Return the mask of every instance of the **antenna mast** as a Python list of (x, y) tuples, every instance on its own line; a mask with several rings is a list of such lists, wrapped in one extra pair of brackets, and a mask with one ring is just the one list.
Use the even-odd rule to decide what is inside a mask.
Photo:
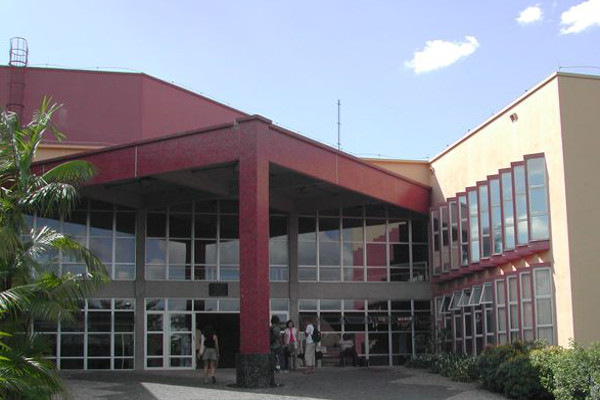
[(341, 113), (340, 115), (341, 109), (341, 103), (339, 99), (338, 98), (337, 105), (337, 109), (338, 107), (337, 113), (338, 111), (337, 118), (338, 116), (337, 127), (337, 144), (338, 150), (341, 150), (341, 118), (340, 120)]
[(22, 116), (24, 105), (25, 77), (25, 67), (27, 67), (28, 61), (28, 45), (26, 39), (19, 37), (10, 38), (10, 52), (9, 65), (10, 69), (9, 82), (9, 100), (6, 108), (10, 111), (16, 112), (19, 116)]

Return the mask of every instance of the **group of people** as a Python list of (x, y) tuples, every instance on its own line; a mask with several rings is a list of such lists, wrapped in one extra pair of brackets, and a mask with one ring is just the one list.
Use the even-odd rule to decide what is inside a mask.
[[(282, 332), (279, 317), (273, 315), (271, 319), (270, 334), (270, 349), (275, 361), (275, 367), (277, 371), (289, 372), (296, 369), (298, 358), (303, 359), (306, 368), (305, 373), (310, 374), (315, 372), (316, 358), (316, 347), (320, 339), (320, 335), (315, 327), (314, 322), (311, 318), (305, 319), (304, 334), (304, 341), (300, 339), (299, 332), (291, 319), (287, 321)], [(202, 331), (197, 331), (196, 338), (197, 360), (204, 363), (204, 383), (216, 383), (215, 373), (219, 357), (219, 340), (212, 325), (206, 325)], [(351, 357), (353, 366), (357, 365), (357, 356), (353, 341), (346, 333), (340, 341), (340, 365), (344, 366), (346, 357)]]
[(306, 367), (305, 373), (314, 373), (316, 361), (316, 347), (318, 340), (315, 335), (316, 331), (313, 321), (309, 318), (305, 320), (304, 335), (304, 346), (301, 346), (302, 342), (299, 337), (299, 333), (292, 320), (288, 320), (285, 325), (283, 332), (281, 332), (280, 321), (276, 315), (271, 318), (270, 337), (270, 344), (271, 352), (275, 360), (275, 367), (277, 371), (289, 372), (295, 370), (297, 365), (297, 358), (302, 358)]

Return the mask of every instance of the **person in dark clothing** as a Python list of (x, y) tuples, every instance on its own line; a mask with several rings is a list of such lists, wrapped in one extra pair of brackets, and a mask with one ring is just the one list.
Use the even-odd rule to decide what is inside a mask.
[(204, 379), (205, 383), (209, 383), (209, 375), (212, 383), (216, 383), (216, 379), (215, 375), (217, 362), (219, 357), (219, 353), (218, 338), (212, 325), (208, 325), (204, 327), (201, 337), (200, 350), (200, 356), (204, 363)]
[(271, 319), (270, 334), (270, 347), (271, 353), (275, 359), (275, 370), (280, 371), (282, 366), (284, 362), (283, 357), (283, 349), (282, 342), (283, 342), (281, 333), (280, 320), (278, 316), (274, 315)]

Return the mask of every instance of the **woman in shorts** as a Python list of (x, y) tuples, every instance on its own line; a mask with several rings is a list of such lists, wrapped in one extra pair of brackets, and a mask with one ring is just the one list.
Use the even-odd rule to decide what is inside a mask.
[(203, 330), (201, 338), (199, 358), (204, 362), (204, 382), (209, 383), (209, 376), (212, 383), (216, 383), (216, 379), (215, 375), (217, 362), (219, 357), (219, 353), (218, 338), (214, 331), (214, 327), (211, 325), (207, 325)]

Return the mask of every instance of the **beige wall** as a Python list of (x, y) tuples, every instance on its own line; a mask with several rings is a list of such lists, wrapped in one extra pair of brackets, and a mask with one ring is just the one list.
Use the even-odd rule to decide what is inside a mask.
[(68, 155), (96, 149), (101, 147), (97, 146), (83, 146), (61, 145), (47, 145), (43, 144), (38, 147), (36, 157), (36, 161), (40, 161), (53, 158), (60, 157)]
[(425, 161), (411, 160), (401, 160), (379, 159), (365, 158), (364, 160), (371, 163), (413, 180), (426, 185), (430, 185), (431, 177), (429, 162)]
[[(574, 337), (571, 297), (571, 278), (569, 270), (569, 253), (567, 229), (567, 212), (566, 208), (558, 88), (558, 79), (554, 75), (531, 90), (452, 146), (433, 159), (431, 163), (434, 173), (431, 184), (433, 191), (432, 195), (434, 204), (450, 197), (492, 174), (497, 174), (499, 169), (510, 167), (510, 163), (523, 160), (523, 155), (544, 152), (546, 158), (549, 182), (552, 244), (552, 254), (556, 297), (557, 337), (559, 345), (567, 345), (570, 338)], [(519, 120), (512, 122), (510, 116), (513, 112), (517, 114)]]
[(600, 287), (600, 259), (595, 250), (600, 240), (599, 228), (600, 224), (600, 176), (600, 161), (598, 153), (600, 146), (600, 77), (576, 77), (565, 75), (559, 77), (559, 86), (566, 185), (566, 196), (568, 220), (568, 236), (570, 248), (571, 282), (574, 289), (572, 294), (574, 327), (574, 337), (577, 342), (583, 344), (600, 340), (600, 310), (598, 298)]

